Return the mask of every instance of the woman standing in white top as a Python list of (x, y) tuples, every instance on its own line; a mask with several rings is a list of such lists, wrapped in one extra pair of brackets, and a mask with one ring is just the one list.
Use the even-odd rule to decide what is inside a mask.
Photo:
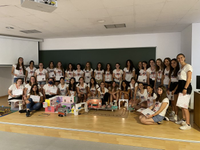
[(65, 72), (65, 81), (68, 85), (70, 80), (74, 75), (73, 71), (74, 73), (74, 71), (72, 63), (69, 63)]
[(50, 78), (54, 78), (55, 79), (54, 67), (54, 63), (55, 62), (51, 61), (50, 60), (49, 65), (46, 69), (48, 72), (48, 77)]
[[(182, 93), (184, 95), (190, 95), (192, 91), (191, 81), (192, 79), (192, 74), (193, 70), (192, 66), (186, 63), (185, 60), (185, 55), (183, 54), (178, 54), (177, 57), (177, 59), (181, 66), (179, 71), (178, 74), (179, 81), (178, 82), (178, 93)], [(179, 124), (184, 125), (179, 128), (183, 130), (191, 129), (190, 120), (190, 114), (188, 108), (182, 108), (182, 112), (183, 118), (181, 121), (175, 123)], [(188, 105), (189, 107), (189, 103), (188, 101)]]
[(160, 101), (161, 103), (161, 105), (158, 111), (153, 114), (146, 117), (147, 116), (141, 115), (139, 118), (141, 123), (147, 125), (153, 125), (158, 124), (164, 119), (167, 109), (169, 105), (169, 99), (167, 98), (166, 89), (165, 87), (161, 85), (162, 86), (159, 86), (157, 91), (158, 95), (157, 99), (156, 100), (156, 101)]
[(144, 83), (143, 84), (145, 87), (147, 84), (147, 68), (148, 66), (146, 61), (143, 61), (142, 64), (142, 69), (139, 71), (138, 82)]
[(60, 84), (58, 86), (58, 94), (61, 95), (66, 96), (67, 94), (67, 87), (68, 87), (66, 83), (65, 82), (64, 77), (61, 77), (60, 80)]
[(94, 76), (96, 80), (96, 81), (99, 85), (103, 80), (103, 78), (104, 70), (102, 68), (102, 64), (99, 62), (97, 65), (97, 67), (94, 71)]
[(163, 71), (163, 63), (161, 59), (160, 58), (156, 60), (156, 74), (155, 83), (154, 86), (156, 91), (158, 87), (158, 86), (162, 85), (162, 81), (163, 77), (162, 79)]
[(106, 67), (104, 74), (104, 80), (106, 88), (109, 88), (111, 85), (113, 79), (112, 78), (112, 68), (110, 63), (108, 63), (107, 62)]
[(78, 96), (79, 102), (86, 102), (87, 98), (87, 92), (88, 94), (87, 90), (88, 91), (87, 85), (88, 84), (84, 83), (84, 78), (82, 77), (79, 78), (79, 83), (76, 85), (77, 89)]
[(142, 61), (141, 61), (139, 62), (138, 63), (138, 68), (136, 68), (136, 76), (135, 74), (137, 81), (138, 79), (139, 74), (140, 76), (140, 71), (142, 68)]
[(126, 80), (128, 84), (128, 86), (130, 82), (132, 77), (135, 77), (135, 69), (132, 61), (130, 59), (126, 61), (126, 66), (123, 71), (124, 71), (123, 76), (123, 80)]
[(123, 72), (120, 68), (120, 64), (118, 63), (116, 63), (115, 67), (117, 68), (113, 70), (113, 78), (114, 80), (117, 84), (118, 86), (122, 85), (120, 83), (122, 82), (122, 78)]
[(166, 88), (167, 90), (168, 88), (169, 81), (169, 77), (170, 67), (171, 69), (170, 65), (171, 59), (168, 57), (164, 59), (164, 70), (162, 78), (164, 79), (162, 79), (163, 83), (163, 84)]
[(56, 68), (54, 69), (55, 77), (55, 85), (57, 86), (60, 82), (60, 78), (63, 77), (64, 77), (64, 70), (61, 62), (59, 61), (57, 64)]
[(77, 66), (77, 70), (74, 71), (74, 76), (76, 80), (76, 85), (79, 81), (79, 78), (84, 76), (84, 73), (81, 69), (81, 64), (78, 63)]
[(24, 83), (24, 81), (26, 70), (24, 65), (24, 61), (22, 57), (20, 57), (19, 56), (18, 61), (16, 65), (13, 65), (12, 69), (12, 73), (11, 71), (12, 75), (14, 75), (14, 83), (16, 83), (16, 80), (19, 78), (21, 78)]
[(93, 76), (93, 68), (92, 70), (90, 62), (87, 62), (85, 66), (85, 69), (83, 70), (85, 79), (85, 83), (88, 83), (86, 84), (90, 83), (90, 80)]
[(90, 83), (88, 85), (88, 97), (92, 97), (90, 96), (94, 97), (97, 96), (98, 93), (97, 90), (99, 87), (99, 86), (96, 82), (95, 78), (92, 77), (90, 80)]
[(154, 88), (155, 79), (156, 75), (155, 64), (155, 60), (154, 59), (150, 59), (149, 62), (150, 67), (147, 69), (147, 79), (148, 85), (152, 85)]
[(32, 76), (34, 76), (36, 68), (34, 66), (34, 62), (32, 59), (29, 64), (29, 67), (26, 68), (26, 83), (29, 83), (31, 75)]
[(38, 68), (35, 72), (35, 76), (37, 79), (38, 85), (42, 86), (40, 87), (42, 88), (46, 83), (46, 81), (48, 77), (47, 70), (43, 68), (43, 63), (39, 63), (39, 70)]

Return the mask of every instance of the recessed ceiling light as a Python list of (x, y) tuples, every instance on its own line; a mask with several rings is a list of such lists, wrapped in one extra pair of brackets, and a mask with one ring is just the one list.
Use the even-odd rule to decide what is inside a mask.
[(14, 27), (7, 26), (6, 29), (14, 29)]
[(96, 22), (100, 23), (104, 23), (106, 21), (104, 20), (99, 20)]

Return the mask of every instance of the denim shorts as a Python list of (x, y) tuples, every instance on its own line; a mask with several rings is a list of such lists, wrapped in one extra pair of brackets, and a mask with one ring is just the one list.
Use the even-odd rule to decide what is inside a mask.
[(152, 118), (153, 119), (155, 123), (160, 122), (164, 119), (164, 116), (157, 115)]

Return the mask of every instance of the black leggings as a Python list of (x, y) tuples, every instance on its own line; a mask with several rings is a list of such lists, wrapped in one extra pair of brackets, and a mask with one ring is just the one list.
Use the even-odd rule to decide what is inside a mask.
[(45, 95), (46, 96), (46, 100), (47, 99), (51, 98), (57, 95)]
[(8, 101), (17, 99), (22, 100), (22, 96), (16, 98), (14, 98), (16, 97), (8, 99)]
[(106, 103), (106, 101), (107, 103), (110, 95), (109, 93), (105, 93), (104, 97), (102, 99), (102, 105), (105, 105)]

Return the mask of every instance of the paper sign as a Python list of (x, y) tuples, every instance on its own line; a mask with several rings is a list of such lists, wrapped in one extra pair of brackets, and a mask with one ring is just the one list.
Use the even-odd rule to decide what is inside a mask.
[(155, 113), (156, 112), (154, 112), (148, 108), (143, 110), (142, 111), (141, 113), (147, 117), (149, 115), (151, 115)]
[(37, 81), (45, 81), (46, 79), (45, 75), (38, 75), (37, 77)]
[(15, 89), (17, 90), (13, 90), (12, 93), (14, 95), (18, 96), (23, 94), (23, 90), (21, 89)]
[(176, 106), (183, 108), (189, 109), (188, 108), (188, 107), (191, 95), (186, 94), (186, 95), (181, 94), (183, 93), (179, 93), (177, 102)]
[(34, 95), (30, 95), (30, 99), (31, 97), (33, 101), (36, 102), (40, 102), (40, 96)]

